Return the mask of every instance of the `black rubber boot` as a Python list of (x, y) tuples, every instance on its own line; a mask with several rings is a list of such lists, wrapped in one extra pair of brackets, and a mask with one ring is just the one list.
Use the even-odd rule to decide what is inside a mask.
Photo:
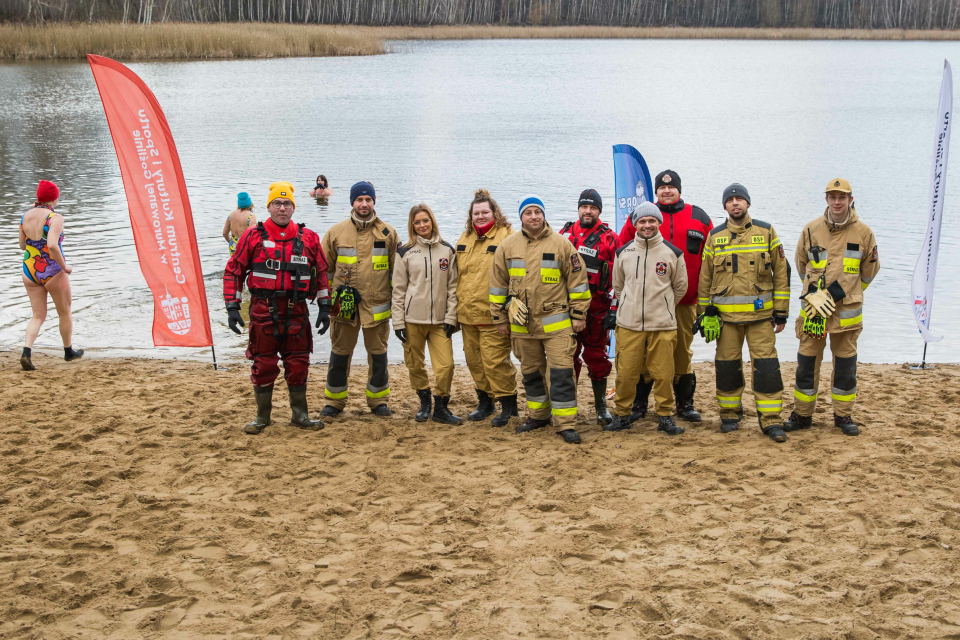
[(685, 429), (677, 425), (673, 417), (671, 416), (658, 416), (658, 430), (663, 431), (672, 436), (679, 435), (685, 433)]
[(549, 418), (540, 420), (530, 417), (515, 429), (515, 433), (519, 434), (531, 431), (545, 427), (549, 425), (551, 421)]
[(794, 411), (793, 411), (783, 425), (783, 430), (786, 432), (794, 431), (802, 429), (809, 429), (812, 425), (812, 416), (801, 416)]
[(75, 350), (71, 347), (64, 347), (65, 359), (67, 362), (80, 359), (84, 354), (84, 349), (79, 349)]
[(609, 412), (607, 406), (606, 396), (607, 388), (607, 378), (600, 380), (591, 380), (593, 390), (597, 419), (596, 417), (597, 424), (603, 425), (605, 429), (614, 419)]
[(680, 375), (678, 381), (674, 385), (674, 390), (676, 402), (677, 416), (681, 419), (690, 422), (698, 423), (702, 420), (700, 415), (694, 408), (694, 395), (696, 387), (696, 378), (694, 373)]
[(472, 421), (480, 421), (484, 420), (494, 413), (496, 408), (492, 398), (485, 392), (477, 388), (478, 404), (476, 410), (472, 412), (468, 415), (467, 420)]
[(448, 409), (449, 396), (434, 396), (434, 406), (433, 421), (444, 424), (455, 425), (459, 425), (463, 423), (463, 419), (455, 415)]
[(36, 369), (32, 362), (31, 355), (32, 357), (32, 349), (24, 346), (20, 360), (21, 367), (25, 371), (33, 371)]
[(307, 430), (316, 431), (324, 428), (324, 423), (319, 420), (313, 420), (309, 418), (306, 394), (306, 384), (298, 387), (288, 387), (291, 411), (291, 425)]
[(739, 425), (739, 420), (726, 419), (722, 419), (721, 424), (720, 431), (723, 433), (730, 433), (737, 430)]
[(851, 417), (847, 416), (840, 416), (834, 415), (835, 426), (841, 429), (843, 434), (849, 436), (856, 436), (860, 435), (858, 426), (853, 422)]
[(495, 427), (502, 427), (507, 425), (511, 417), (518, 417), (518, 412), (517, 395), (515, 394), (510, 396), (506, 396), (499, 398), (501, 409), (501, 413), (492, 419), (491, 425)]
[(629, 420), (629, 416), (625, 416), (613, 415), (611, 423), (603, 426), (602, 431), (614, 432), (622, 430), (630, 429), (631, 425)]
[(636, 396), (633, 404), (633, 408), (629, 417), (631, 423), (646, 417), (648, 404), (648, 398), (653, 386), (653, 380), (649, 383), (645, 382), (642, 376), (636, 387)]
[(267, 426), (271, 424), (273, 386), (270, 387), (254, 387), (255, 397), (257, 408), (257, 416), (255, 420), (247, 424), (243, 429), (244, 433), (255, 435), (260, 433)]
[(576, 430), (572, 429), (566, 429), (561, 431), (557, 432), (563, 439), (565, 443), (572, 444), (581, 444), (581, 438), (579, 434)]
[(782, 426), (783, 425), (772, 425), (763, 429), (764, 434), (768, 436), (772, 441), (779, 443), (785, 442), (787, 440), (787, 436)]
[(321, 410), (320, 415), (322, 417), (336, 417), (342, 414), (343, 410), (337, 408), (330, 405), (327, 405)]
[(420, 400), (420, 407), (415, 416), (415, 421), (420, 422), (428, 420), (431, 414), (431, 393), (429, 389), (422, 390), (418, 390), (417, 394)]
[(379, 417), (387, 417), (392, 415), (392, 411), (385, 403), (377, 406), (373, 409), (371, 411), (373, 414)]

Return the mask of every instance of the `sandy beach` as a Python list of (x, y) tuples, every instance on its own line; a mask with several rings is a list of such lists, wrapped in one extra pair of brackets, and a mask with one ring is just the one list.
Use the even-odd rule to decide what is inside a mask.
[[(253, 396), (244, 362), (219, 373), (200, 363), (135, 359), (86, 360), (72, 364), (36, 355), (37, 372), (22, 373), (13, 354), (0, 355), (0, 456), (0, 638), (360, 638), (398, 637), (421, 638), (959, 638), (960, 452), (960, 365), (918, 372), (901, 365), (861, 365), (859, 418), (864, 424), (861, 438), (844, 437), (833, 427), (829, 403), (818, 408), (814, 427), (777, 446), (760, 434), (751, 405), (740, 432), (719, 434), (711, 364), (698, 364), (697, 403), (706, 421), (674, 439), (658, 432), (649, 418), (625, 433), (605, 434), (595, 424), (588, 382), (580, 380), (582, 446), (566, 445), (551, 431), (521, 435), (484, 423), (450, 427), (412, 421), (415, 403), (403, 365), (391, 367), (394, 418), (375, 420), (362, 403), (364, 368), (355, 368), (346, 416), (311, 434), (289, 427), (285, 386), (275, 393), (274, 424), (257, 437), (243, 436), (239, 427), (253, 416)], [(468, 371), (460, 367), (450, 408), (463, 417), (475, 400)], [(325, 366), (312, 371), (309, 394), (314, 415), (321, 408)], [(785, 386), (792, 388), (794, 363), (784, 363)], [(829, 364), (820, 389), (829, 388)]]

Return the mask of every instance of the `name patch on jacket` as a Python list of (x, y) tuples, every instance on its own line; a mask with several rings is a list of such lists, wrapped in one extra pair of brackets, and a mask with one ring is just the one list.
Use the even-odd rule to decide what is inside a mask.
[(656, 271), (657, 275), (662, 277), (667, 274), (667, 264), (664, 262), (656, 262)]
[(449, 266), (449, 262), (448, 259), (444, 258), (440, 258), (439, 261), (439, 267), (441, 271), (447, 271)]
[(597, 257), (598, 253), (598, 250), (594, 248), (589, 248), (585, 246), (581, 246), (578, 248), (578, 252), (584, 255), (592, 257)]

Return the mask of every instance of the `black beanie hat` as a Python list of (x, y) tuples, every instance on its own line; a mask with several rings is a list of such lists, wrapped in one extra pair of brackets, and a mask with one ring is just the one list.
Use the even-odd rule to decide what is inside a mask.
[(654, 194), (660, 186), (669, 185), (675, 187), (680, 192), (682, 192), (680, 176), (673, 170), (665, 170), (656, 176), (654, 187)]
[(585, 189), (580, 195), (578, 203), (578, 207), (584, 205), (595, 205), (602, 213), (602, 200), (600, 194), (594, 189)]
[(724, 189), (722, 200), (722, 205), (725, 207), (726, 202), (731, 198), (735, 196), (740, 197), (747, 201), (748, 205), (751, 205), (751, 199), (746, 187), (739, 183), (733, 183)]

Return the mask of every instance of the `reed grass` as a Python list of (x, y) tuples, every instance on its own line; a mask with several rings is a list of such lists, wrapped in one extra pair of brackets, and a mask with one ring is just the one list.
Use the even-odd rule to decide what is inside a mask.
[(421, 27), (407, 26), (385, 27), (358, 27), (361, 31), (367, 30), (385, 40), (460, 40), (483, 39), (732, 39), (755, 40), (921, 40), (944, 41), (960, 40), (960, 30), (857, 29), (787, 28), (773, 28), (751, 27), (747, 28), (641, 27), (581, 26), (521, 26), (467, 25), (463, 26), (437, 26)]
[(363, 32), (356, 28), (327, 25), (305, 25), (242, 23), (199, 24), (195, 23), (167, 23), (142, 26), (113, 23), (87, 24), (49, 24), (41, 26), (0, 25), (0, 59), (32, 60), (43, 59), (84, 59), (89, 52), (120, 60), (171, 59), (221, 59), (368, 55), (384, 53), (386, 49), (381, 38), (373, 32)]

